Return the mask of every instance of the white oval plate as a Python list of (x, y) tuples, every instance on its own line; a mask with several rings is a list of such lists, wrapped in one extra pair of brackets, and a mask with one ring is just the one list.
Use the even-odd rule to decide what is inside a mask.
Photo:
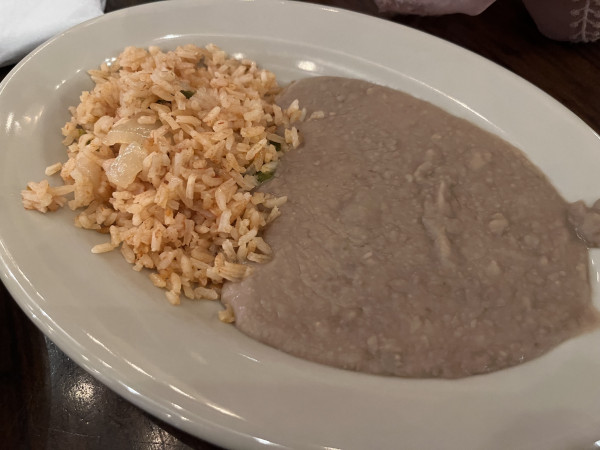
[(282, 82), (323, 73), (356, 77), (402, 89), (467, 118), (524, 149), (569, 200), (600, 198), (600, 139), (573, 114), (533, 86), (484, 59), (448, 43), (397, 24), (326, 7), (282, 1), (184, 0), (150, 4), (106, 15), (69, 30), (41, 46), (17, 66), (0, 85), (0, 254), (2, 279), (25, 312), (68, 355), (112, 389), (154, 415), (190, 433), (226, 447), (255, 448), (269, 443), (296, 448), (352, 448), (541, 449), (592, 448), (600, 433), (600, 332), (570, 340), (542, 358), (512, 369), (456, 381), (395, 379), (348, 372), (296, 359), (255, 342), (217, 320), (218, 304), (191, 302), (173, 308), (144, 275), (132, 271), (119, 254), (91, 255), (90, 248), (105, 237), (73, 227), (74, 212), (66, 210), (44, 215), (22, 209), (19, 192), (30, 180), (42, 180), (45, 166), (66, 158), (59, 129), (69, 117), (66, 107), (77, 104), (80, 92), (93, 86), (85, 71), (116, 55), (127, 45), (172, 47), (185, 43), (215, 43), (230, 53), (240, 53), (276, 72)]

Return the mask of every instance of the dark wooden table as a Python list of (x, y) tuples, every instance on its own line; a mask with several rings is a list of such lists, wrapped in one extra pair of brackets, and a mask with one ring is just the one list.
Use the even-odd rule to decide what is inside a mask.
[[(186, 434), (152, 417), (118, 396), (76, 365), (32, 324), (0, 283), (0, 448), (17, 449), (208, 449), (216, 447)], [(589, 44), (573, 44), (556, 42), (543, 37), (519, 0), (500, 0), (478, 17), (455, 15), (431, 18), (400, 16), (387, 19), (436, 35), (482, 55), (528, 80), (564, 104), (600, 133), (600, 42)], [(368, 0), (329, 0), (315, 2), (376, 15), (378, 9)], [(147, 2), (143, 0), (108, 0), (106, 11), (110, 11)], [(0, 69), (0, 80), (10, 71), (9, 67)]]

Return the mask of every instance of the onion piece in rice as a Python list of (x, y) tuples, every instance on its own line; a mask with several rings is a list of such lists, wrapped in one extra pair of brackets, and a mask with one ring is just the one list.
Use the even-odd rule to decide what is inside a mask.
[(105, 160), (103, 165), (108, 181), (120, 188), (127, 188), (135, 180), (137, 175), (143, 169), (143, 161), (147, 155), (145, 151), (138, 142), (134, 141), (120, 150), (118, 156), (113, 160)]
[(139, 117), (134, 117), (124, 122), (119, 123), (112, 127), (110, 131), (107, 133), (102, 142), (106, 145), (111, 146), (115, 144), (128, 144), (135, 142), (141, 144), (149, 138), (153, 130), (159, 128), (160, 124), (156, 122), (152, 123), (139, 123), (138, 121)]

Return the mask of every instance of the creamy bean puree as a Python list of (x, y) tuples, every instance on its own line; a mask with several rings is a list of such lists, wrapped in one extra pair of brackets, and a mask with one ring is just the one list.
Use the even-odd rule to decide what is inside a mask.
[[(567, 204), (543, 175), (518, 149), (497, 137), (430, 104), (397, 91), (358, 80), (324, 77), (301, 80), (288, 87), (278, 102), (285, 106), (296, 98), (308, 111), (323, 110), (326, 117), (299, 124), (305, 144), (285, 156), (272, 180), (260, 189), (289, 197), (282, 214), (264, 234), (275, 251), (273, 261), (255, 268), (254, 274), (239, 283), (228, 283), (223, 288), (222, 301), (233, 306), (237, 327), (251, 337), (296, 356), (345, 369), (409, 377), (460, 377), (497, 370), (533, 359), (597, 323), (597, 314), (591, 303), (587, 249), (567, 220)], [(580, 207), (575, 223), (583, 223), (584, 207)]]

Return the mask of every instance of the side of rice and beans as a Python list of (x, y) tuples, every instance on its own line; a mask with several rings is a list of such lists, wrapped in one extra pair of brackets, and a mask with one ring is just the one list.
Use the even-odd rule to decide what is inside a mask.
[(81, 94), (79, 106), (70, 108), (72, 118), (62, 129), (69, 160), (47, 167), (46, 175), (60, 174), (64, 184), (52, 188), (47, 180), (29, 183), (22, 193), (24, 207), (47, 213), (65, 205), (78, 212), (75, 225), (107, 234), (107, 242), (93, 247), (94, 254), (118, 249), (135, 270), (149, 269), (153, 284), (164, 289), (169, 303), (179, 304), (182, 298), (220, 300), (226, 308), (218, 316), (254, 339), (294, 355), (331, 366), (381, 375), (456, 378), (499, 370), (538, 357), (565, 340), (597, 327), (600, 316), (591, 301), (587, 248), (600, 243), (600, 205), (567, 204), (541, 172), (520, 151), (504, 141), (432, 105), (400, 92), (360, 80), (320, 77), (297, 81), (282, 90), (272, 73), (249, 60), (231, 59), (218, 47), (186, 45), (171, 51), (127, 47), (114, 63), (89, 72), (96, 87)]

